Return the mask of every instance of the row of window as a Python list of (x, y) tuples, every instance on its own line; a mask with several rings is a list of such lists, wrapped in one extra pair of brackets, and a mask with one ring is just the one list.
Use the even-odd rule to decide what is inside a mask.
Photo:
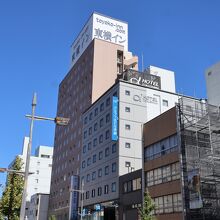
[[(104, 126), (104, 118), (101, 118), (99, 121), (99, 125), (98, 122), (94, 123), (93, 129), (92, 127), (89, 127), (88, 132), (86, 129), (83, 134), (83, 138), (86, 139), (89, 134), (89, 136), (92, 135), (92, 131), (94, 132), (98, 130), (98, 125), (100, 129), (101, 128)], [(110, 113), (109, 113), (107, 114), (106, 114), (105, 118), (105, 122), (108, 123), (110, 122)]]
[(144, 149), (144, 157), (145, 161), (152, 160), (160, 157), (164, 155), (177, 150), (177, 135), (173, 135), (163, 140), (149, 146)]
[(156, 207), (154, 213), (154, 214), (158, 214), (169, 213), (178, 212), (182, 211), (182, 197), (180, 193), (179, 194), (175, 194), (163, 196), (155, 198), (154, 197), (154, 202)]
[[(85, 126), (88, 122), (88, 119), (90, 122), (93, 118), (94, 117), (98, 115), (98, 112), (100, 112), (104, 111), (104, 102), (102, 102), (99, 107), (100, 108), (96, 107), (94, 110), (94, 112), (90, 112), (90, 114), (84, 118), (84, 124)], [(108, 97), (105, 102), (105, 105), (106, 107), (110, 106), (110, 97)]]
[[(103, 175), (109, 175), (110, 171), (110, 166), (108, 165), (103, 168), (99, 168), (98, 171), (94, 171), (90, 174), (87, 174), (86, 177), (86, 182), (91, 182), (89, 181), (94, 180), (98, 177), (102, 177), (103, 173), (105, 174)], [(116, 162), (115, 162), (111, 164), (111, 172), (114, 173), (116, 172)], [(84, 181), (84, 177), (82, 177), (83, 182)]]
[[(89, 166), (93, 163), (96, 163), (97, 159), (98, 156), (98, 160), (102, 160), (104, 156), (107, 157), (110, 155), (110, 147), (106, 147), (104, 153), (101, 149), (101, 151), (98, 151), (100, 152), (91, 156), (93, 157), (88, 157), (86, 162), (86, 160), (83, 160), (82, 163), (82, 167), (83, 169), (87, 166), (85, 165)], [(111, 152), (112, 154), (116, 152), (116, 143), (114, 143), (111, 147)], [(84, 153), (84, 148), (83, 151)]]
[(108, 185), (104, 185), (103, 189), (102, 187), (98, 187), (97, 189), (92, 189), (90, 193), (90, 191), (86, 191), (85, 195), (84, 192), (82, 196), (84, 201), (84, 199), (89, 199), (91, 195), (92, 198), (96, 197), (96, 192), (97, 194), (97, 196), (101, 196), (103, 194), (107, 194), (111, 191), (110, 190), (112, 191), (110, 192), (116, 192), (116, 182), (111, 183), (111, 189), (110, 189), (109, 190), (109, 185), (107, 184)]
[[(97, 143), (102, 144), (104, 140), (104, 136), (106, 141), (107, 140), (110, 138), (110, 130), (106, 130), (105, 135), (104, 134), (100, 134), (98, 139), (96, 138), (93, 139), (93, 147), (96, 147), (97, 145)], [(92, 142), (89, 142), (88, 145), (88, 147), (87, 148), (86, 145), (83, 146), (83, 153), (86, 153), (86, 148), (88, 149), (88, 151), (92, 149)]]
[(141, 178), (136, 178), (138, 179), (134, 179), (123, 183), (123, 192), (126, 193), (138, 190), (142, 189), (141, 188)]
[(168, 165), (146, 172), (145, 175), (146, 185), (149, 186), (155, 185), (171, 181), (176, 180), (180, 178), (180, 166), (179, 162)]

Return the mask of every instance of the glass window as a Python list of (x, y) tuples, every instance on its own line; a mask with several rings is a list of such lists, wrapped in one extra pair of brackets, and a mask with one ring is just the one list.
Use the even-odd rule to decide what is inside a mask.
[(104, 103), (101, 103), (100, 108), (100, 112), (104, 110)]
[(125, 107), (125, 112), (130, 112), (130, 107)]
[(109, 96), (106, 100), (106, 107), (110, 105), (110, 98)]
[(93, 157), (93, 163), (97, 162), (96, 161), (96, 154), (94, 154)]
[(89, 191), (86, 191), (86, 199), (89, 199)]
[(84, 119), (84, 124), (87, 124), (87, 120), (88, 120), (86, 116)]
[(130, 126), (131, 127), (129, 124), (125, 124), (125, 128), (126, 130), (130, 130)]
[(87, 160), (87, 165), (88, 167), (91, 163), (91, 159), (90, 156)]
[(103, 117), (101, 120), (100, 118), (100, 122), (99, 125), (100, 123), (100, 128), (103, 127), (104, 123)]
[(108, 175), (109, 173), (109, 166), (105, 166), (105, 175)]
[(96, 122), (94, 125), (94, 131), (97, 131), (98, 127), (98, 124)]
[(113, 182), (112, 185), (112, 192), (116, 192), (116, 182)]
[(124, 182), (123, 187), (124, 194), (125, 193), (129, 190), (128, 189), (127, 185), (128, 187), (127, 182)]
[(108, 129), (105, 134), (105, 139), (109, 139), (110, 135), (110, 131)]
[(131, 96), (130, 95), (130, 91), (129, 90), (125, 90), (125, 95)]
[(102, 175), (102, 169), (101, 167), (98, 171), (98, 177), (101, 177)]
[(104, 188), (104, 194), (108, 194), (109, 190), (109, 185), (105, 185)]
[(100, 135), (99, 138), (99, 143), (103, 143), (103, 135)]
[(90, 174), (87, 174), (87, 179), (86, 179), (88, 183), (90, 180)]
[(94, 199), (95, 195), (95, 189), (92, 189), (92, 196)]
[(116, 144), (115, 142), (112, 146), (112, 153), (115, 153), (116, 151)]
[(98, 114), (98, 108), (96, 108), (95, 111), (95, 116), (99, 115)]
[(89, 120), (92, 120), (92, 115), (93, 117), (92, 111), (89, 115)]
[(127, 192), (131, 192), (132, 190), (132, 181), (128, 181), (127, 184)]
[(92, 174), (92, 180), (95, 180), (96, 176), (96, 172), (95, 170)]
[(82, 168), (85, 168), (85, 161), (83, 161), (82, 164)]
[(102, 194), (102, 187), (98, 187), (98, 196), (101, 196)]
[(99, 159), (100, 161), (103, 157), (103, 152), (101, 150), (99, 153)]
[(88, 150), (91, 150), (92, 148), (92, 143), (90, 141), (88, 144)]
[(131, 144), (127, 142), (125, 144), (125, 148), (130, 148), (131, 146)]
[(87, 131), (84, 131), (84, 140), (87, 136)]
[(83, 148), (83, 153), (86, 153), (86, 145), (84, 145)]
[(106, 116), (106, 123), (110, 122), (110, 115), (109, 112)]
[(109, 156), (110, 150), (109, 152), (109, 148), (108, 146), (105, 150), (105, 157)]
[(96, 137), (93, 141), (93, 147), (97, 146), (97, 139)]
[(164, 100), (162, 101), (163, 105), (163, 106), (168, 107), (168, 100)]
[(116, 162), (112, 163), (112, 172), (116, 172), (116, 163), (114, 163)]

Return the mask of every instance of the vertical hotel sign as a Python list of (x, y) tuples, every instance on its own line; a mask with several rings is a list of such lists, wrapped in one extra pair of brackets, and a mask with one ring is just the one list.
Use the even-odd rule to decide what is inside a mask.
[(118, 139), (118, 97), (113, 96), (112, 101), (112, 139), (113, 141), (117, 141)]
[(71, 216), (70, 220), (77, 220), (78, 212), (78, 198), (79, 192), (73, 190), (79, 190), (79, 176), (75, 175), (74, 175), (72, 176), (71, 177), (71, 184), (70, 205), (69, 216)]
[(125, 51), (129, 50), (128, 49), (128, 24), (125, 22), (120, 21), (97, 13), (93, 13), (92, 15), (81, 31), (76, 39), (71, 46), (71, 67), (75, 64), (78, 59), (82, 54), (88, 46), (91, 41), (95, 38), (105, 41), (117, 44), (123, 46)]

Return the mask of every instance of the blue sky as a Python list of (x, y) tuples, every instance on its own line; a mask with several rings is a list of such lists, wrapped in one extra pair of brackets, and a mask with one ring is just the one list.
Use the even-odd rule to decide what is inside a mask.
[[(177, 91), (191, 96), (206, 97), (204, 72), (206, 68), (220, 60), (220, 15), (219, 11), (220, 1), (216, 0), (141, 0), (137, 1), (127, 0), (113, 0), (109, 1), (99, 0), (67, 0), (63, 1), (45, 0), (32, 1), (28, 0), (7, 0), (0, 3), (0, 74), (1, 78), (0, 95), (1, 104), (0, 113), (1, 117), (0, 130), (0, 167), (7, 167), (14, 157), (21, 152), (23, 137), (29, 134), (29, 121), (23, 116), (31, 112), (31, 101), (34, 90), (38, 95), (38, 102), (36, 113), (43, 116), (54, 117), (56, 112), (58, 85), (68, 71), (70, 63), (70, 46), (86, 21), (93, 11), (108, 15), (129, 22), (129, 50), (140, 57), (143, 52), (145, 67), (153, 65), (175, 71)], [(54, 131), (54, 124), (47, 122), (36, 122), (34, 126), (33, 141), (33, 149), (40, 145), (53, 145)], [(0, 173), (0, 184), (5, 183), (5, 175)]]

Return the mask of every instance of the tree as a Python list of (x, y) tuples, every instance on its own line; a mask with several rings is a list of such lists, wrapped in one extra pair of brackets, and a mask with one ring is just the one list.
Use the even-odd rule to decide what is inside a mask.
[[(7, 216), (8, 220), (15, 220), (19, 219), (21, 205), (24, 182), (23, 176), (20, 175), (15, 172), (10, 172), (12, 173), (8, 173), (6, 186), (1, 199), (0, 206), (0, 211), (3, 215)], [(21, 158), (17, 156), (11, 168), (9, 169), (20, 171), (22, 167), (23, 163)]]
[(150, 196), (148, 191), (147, 190), (144, 194), (144, 202), (142, 207), (138, 209), (140, 217), (141, 217), (141, 220), (154, 220), (155, 218), (152, 213), (155, 208), (155, 203), (154, 205), (153, 201)]

